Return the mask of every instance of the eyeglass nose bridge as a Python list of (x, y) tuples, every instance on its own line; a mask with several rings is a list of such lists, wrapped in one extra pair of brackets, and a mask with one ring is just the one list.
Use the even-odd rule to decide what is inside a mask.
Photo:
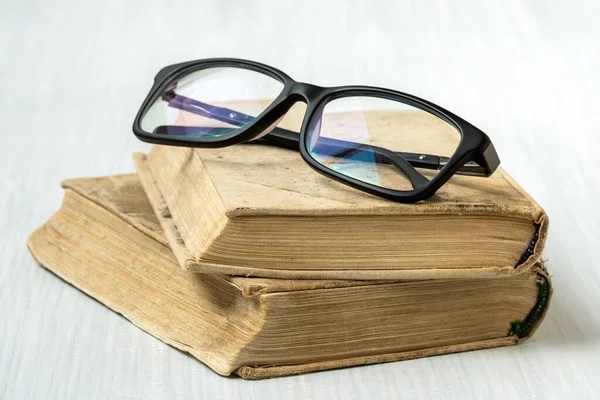
[[(294, 82), (284, 93), (285, 99), (279, 103), (275, 108), (263, 116), (263, 120), (269, 121), (269, 125), (260, 130), (251, 140), (256, 140), (262, 138), (273, 131), (297, 101), (307, 104), (313, 100), (320, 98), (326, 90), (326, 88), (302, 82)], [(306, 118), (306, 113), (303, 118)]]
[(290, 88), (288, 94), (290, 96), (299, 96), (303, 102), (307, 103), (313, 99), (320, 97), (326, 88), (311, 84), (302, 82), (294, 82)]

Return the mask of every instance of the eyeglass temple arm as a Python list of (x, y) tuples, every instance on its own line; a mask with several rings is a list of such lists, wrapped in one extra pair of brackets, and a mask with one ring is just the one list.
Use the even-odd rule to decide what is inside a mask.
[[(394, 152), (377, 146), (369, 145), (363, 145), (353, 142), (344, 141), (339, 139), (320, 137), (317, 144), (316, 152), (318, 153), (318, 146), (343, 149), (351, 149), (364, 146), (369, 146), (369, 150), (373, 151), (376, 157), (377, 162), (385, 163), (390, 154), (394, 154), (400, 157), (416, 168), (439, 170), (443, 168), (450, 159), (449, 157), (440, 156), (428, 154), (404, 152)], [(299, 145), (299, 133), (280, 128), (276, 128), (267, 135), (262, 138), (250, 143), (258, 143), (267, 144), (290, 149), (297, 150)], [(456, 173), (475, 175), (483, 175), (483, 168), (474, 162), (468, 162)]]
[[(364, 156), (371, 157), (375, 155), (376, 162), (393, 165), (408, 178), (415, 189), (426, 185), (430, 181), (420, 173), (407, 161), (397, 154), (386, 149), (363, 144), (333, 140), (337, 143), (333, 147), (327, 145), (327, 152), (336, 151), (332, 156), (347, 157), (351, 154), (357, 157)], [(237, 126), (243, 126), (255, 118), (224, 107), (214, 106), (181, 96), (171, 91), (164, 94), (163, 99), (168, 100), (169, 106), (193, 113), (202, 116)], [(266, 140), (255, 140), (247, 143), (262, 143), (299, 151), (299, 134), (291, 131), (275, 127), (270, 134), (264, 136)], [(218, 134), (222, 129), (229, 130), (229, 128), (217, 128), (170, 126), (160, 126), (155, 129), (155, 133), (168, 134), (176, 130), (180, 135), (199, 133), (209, 135), (213, 133)], [(316, 153), (325, 153), (325, 149), (320, 150), (315, 148)]]
[[(415, 168), (419, 168), (435, 170), (441, 170), (448, 162), (451, 158), (442, 156), (421, 153), (399, 152), (394, 152), (377, 146), (369, 145), (363, 145), (358, 143), (323, 137), (319, 137), (317, 147), (321, 146), (330, 148), (349, 149), (360, 147), (368, 146), (371, 151), (375, 154), (376, 161), (380, 163), (387, 163), (391, 155), (395, 155), (400, 157)], [(299, 133), (280, 128), (275, 128), (267, 135), (257, 140), (249, 143), (262, 143), (290, 149), (297, 150), (299, 145)], [(457, 174), (479, 176), (487, 176), (488, 174), (484, 167), (472, 161), (464, 164), (457, 172)], [(319, 152), (318, 147), (314, 151)]]
[[(450, 159), (446, 157), (421, 153), (399, 152), (394, 152), (380, 147), (335, 139), (321, 137), (317, 144), (342, 150), (361, 148), (365, 150), (367, 146), (375, 154), (377, 163), (397, 164), (401, 159), (414, 168), (441, 170)], [(172, 107), (236, 126), (244, 126), (256, 118), (225, 107), (214, 106), (177, 94), (172, 90), (164, 93), (162, 97)], [(260, 139), (249, 142), (267, 144), (294, 150), (299, 150), (299, 133), (277, 127)], [(486, 175), (485, 168), (474, 162), (468, 162), (456, 172), (459, 174), (472, 175)], [(426, 183), (413, 176), (420, 181), (420, 185)], [(424, 177), (417, 172), (418, 176)], [(390, 162), (393, 158), (395, 162)]]

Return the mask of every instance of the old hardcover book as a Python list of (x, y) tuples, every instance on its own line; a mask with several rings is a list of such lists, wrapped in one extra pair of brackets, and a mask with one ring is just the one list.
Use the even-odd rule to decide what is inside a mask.
[(296, 151), (255, 144), (234, 146), (222, 149), (197, 149), (155, 146), (146, 158), (137, 156), (137, 165), (146, 164), (151, 177), (144, 181), (153, 183), (161, 194), (179, 235), (176, 244), (187, 256), (179, 259), (182, 268), (189, 271), (279, 278), (320, 279), (403, 279), (496, 277), (521, 273), (532, 268), (541, 255), (547, 233), (548, 219), (542, 208), (500, 168), (491, 178), (455, 176), (431, 199), (415, 204), (399, 204), (372, 196), (331, 180), (313, 171)]
[[(551, 297), (551, 285), (544, 267), (538, 263), (523, 273), (495, 279), (452, 279), (379, 281), (327, 280), (286, 280), (189, 273), (181, 269), (167, 244), (167, 240), (136, 176), (123, 175), (103, 178), (67, 180), (63, 183), (65, 194), (63, 205), (50, 220), (32, 234), (28, 242), (31, 252), (41, 265), (126, 318), (139, 327), (167, 343), (194, 356), (222, 375), (236, 374), (244, 378), (256, 379), (357, 365), (391, 361), (514, 344), (530, 337), (543, 318)], [(166, 227), (171, 223), (168, 215), (159, 215)]]

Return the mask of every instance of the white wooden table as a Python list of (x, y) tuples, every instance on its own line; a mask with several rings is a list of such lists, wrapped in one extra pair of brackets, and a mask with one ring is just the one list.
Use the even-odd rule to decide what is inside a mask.
[[(330, 399), (419, 397), (428, 398), (600, 398), (600, 269), (596, 251), (600, 244), (600, 165), (600, 3), (595, 0), (510, 2), (358, 1), (247, 2), (241, 1), (145, 1), (0, 0), (0, 399), (189, 398), (326, 398)], [(387, 86), (425, 97), (456, 112), (491, 135), (505, 167), (551, 215), (551, 228), (545, 254), (556, 288), (549, 314), (534, 339), (520, 346), (255, 382), (220, 377), (191, 357), (167, 346), (36, 265), (24, 247), (28, 234), (45, 221), (62, 202), (61, 178), (133, 172), (131, 153), (150, 148), (134, 139), (129, 125), (157, 70), (169, 63), (215, 56), (249, 58), (277, 66), (297, 79), (325, 86), (355, 84)]]

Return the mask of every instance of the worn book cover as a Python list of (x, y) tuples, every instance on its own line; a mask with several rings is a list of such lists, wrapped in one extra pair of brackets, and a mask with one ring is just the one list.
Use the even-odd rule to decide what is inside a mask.
[(181, 267), (188, 271), (282, 278), (317, 279), (405, 279), (494, 277), (521, 273), (532, 268), (541, 255), (548, 228), (548, 219), (542, 208), (501, 169), (489, 178), (456, 175), (431, 199), (414, 204), (401, 204), (378, 198), (333, 181), (313, 171), (295, 151), (255, 144), (218, 149), (197, 149), (155, 146), (147, 157), (136, 155), (136, 163), (146, 190), (159, 192), (178, 232), (176, 247), (187, 256), (179, 259)]
[(192, 273), (181, 270), (161, 226), (173, 225), (167, 209), (156, 216), (136, 175), (123, 175), (103, 178), (64, 181), (65, 197), (61, 209), (46, 223), (32, 234), (28, 242), (31, 252), (41, 265), (128, 319), (137, 326), (176, 348), (188, 352), (222, 375), (236, 374), (251, 380), (349, 366), (398, 360), (515, 344), (530, 337), (543, 319), (550, 300), (551, 286), (546, 270), (539, 262), (522, 273), (494, 279), (362, 280), (299, 280), (259, 278)]

